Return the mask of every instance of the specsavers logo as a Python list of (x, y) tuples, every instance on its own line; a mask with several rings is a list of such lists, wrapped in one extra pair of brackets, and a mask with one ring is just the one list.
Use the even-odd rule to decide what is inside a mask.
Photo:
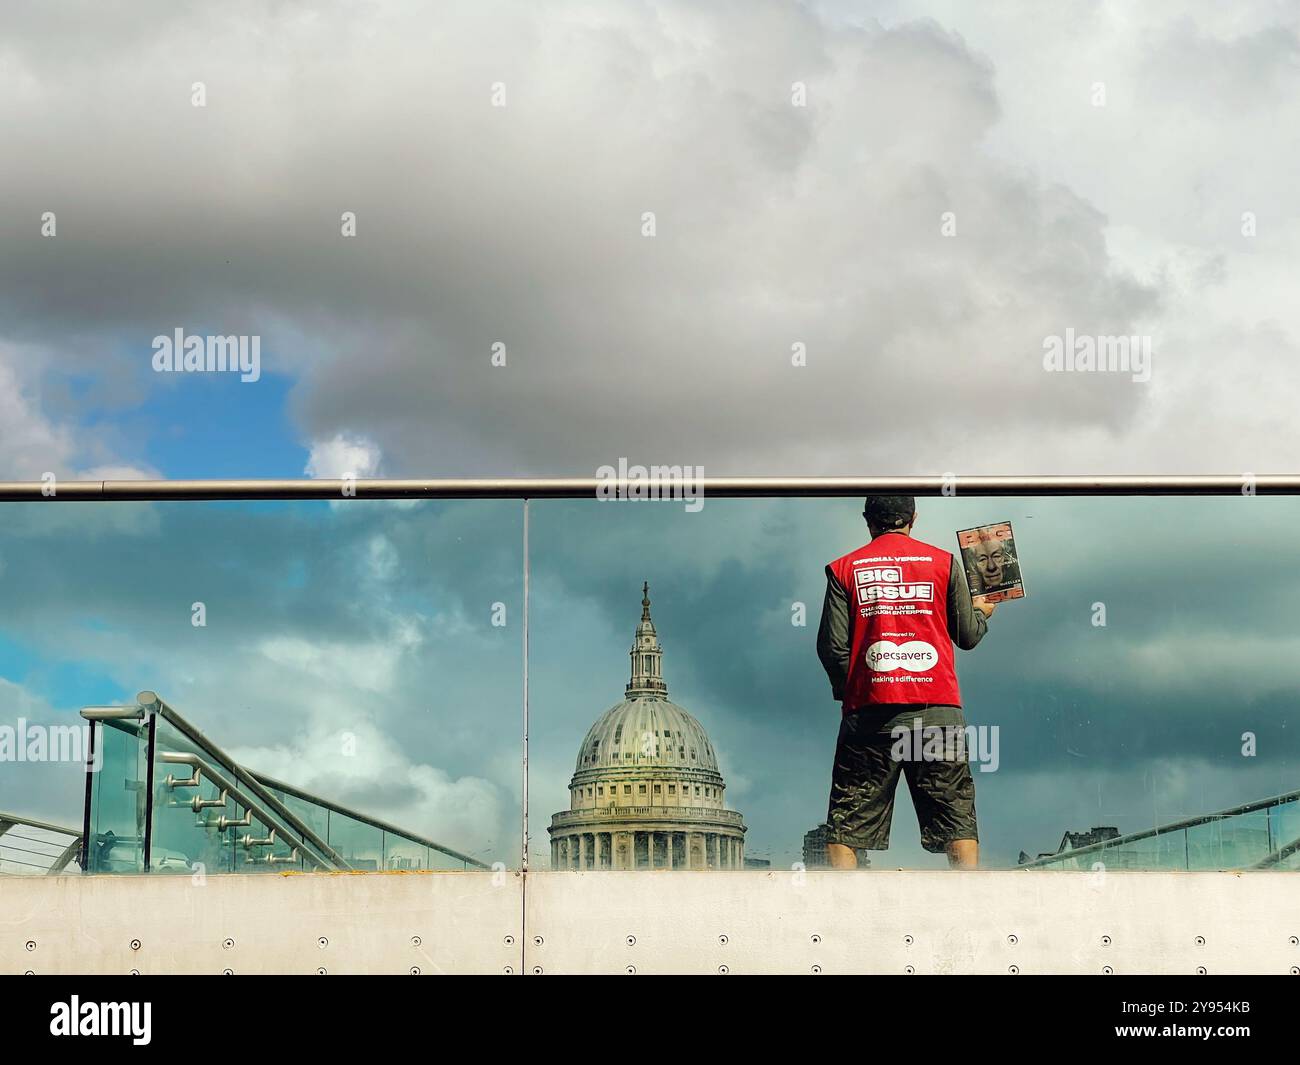
[(900, 668), (913, 672), (927, 671), (938, 663), (938, 654), (935, 648), (927, 642), (916, 640), (906, 642), (900, 645), (887, 640), (881, 640), (868, 645), (865, 654), (867, 663), (873, 671), (892, 671)]

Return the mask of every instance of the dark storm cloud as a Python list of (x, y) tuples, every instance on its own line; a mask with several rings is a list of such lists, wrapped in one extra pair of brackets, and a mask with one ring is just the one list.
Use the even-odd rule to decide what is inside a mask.
[[(74, 63), (48, 43), (72, 15), (24, 6), (6, 48), (7, 206), (0, 218), (3, 335), (39, 348), (43, 363), (149, 388), (149, 340), (175, 327), (266, 334), (264, 367), (300, 378), (293, 408), (310, 440), (356, 430), (379, 442), (394, 473), (569, 472), (674, 445), (674, 459), (723, 468), (829, 472), (866, 461), (919, 471), (929, 463), (1005, 469), (1006, 461), (931, 438), (903, 457), (880, 446), (919, 418), (964, 420), (995, 404), (1016, 426), (1125, 426), (1143, 403), (1143, 392), (1113, 377), (1065, 378), (1041, 372), (1042, 337), (1064, 329), (1127, 334), (1155, 306), (1156, 292), (1117, 270), (1106, 248), (1101, 213), (1074, 195), (993, 160), (981, 143), (1000, 115), (993, 68), (937, 22), (835, 29), (791, 3), (574, 7), (394, 4), (382, 14), (343, 5), (178, 7), (124, 26), (98, 4), (78, 11), (79, 38), (110, 42)], [(493, 341), (508, 345), (508, 368), (494, 370), (487, 357)], [(43, 211), (57, 212), (58, 239), (39, 236)], [(339, 236), (341, 212), (357, 212), (358, 237)], [(939, 234), (946, 211), (956, 212), (959, 238)], [(792, 344), (807, 345), (808, 367), (791, 367)], [(794, 82), (807, 84), (808, 107), (790, 105)], [(506, 84), (507, 107), (489, 106), (493, 83)], [(190, 106), (194, 81), (206, 83), (207, 107)], [(655, 212), (657, 236), (641, 236), (642, 212)]]

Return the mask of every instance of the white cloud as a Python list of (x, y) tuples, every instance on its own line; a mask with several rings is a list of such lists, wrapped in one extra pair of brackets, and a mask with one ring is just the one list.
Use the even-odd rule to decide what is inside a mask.
[(271, 747), (243, 747), (229, 753), (238, 761), (251, 769), (334, 800), (448, 846), (481, 856), (503, 848), (497, 838), (504, 813), (499, 789), (488, 780), (470, 776), (454, 777), (441, 769), (414, 760), (387, 734), (364, 720), (328, 723), (317, 719), (293, 744)]
[(339, 433), (327, 439), (317, 440), (312, 443), (309, 458), (304, 472), (309, 478), (336, 479), (346, 477), (366, 478), (375, 476), (379, 470), (381, 453), (377, 445), (365, 438)]
[[(1106, 250), (1103, 216), (1082, 198), (984, 150), (1002, 112), (997, 70), (937, 22), (854, 29), (827, 25), (793, 2), (742, 4), (500, 5), (494, 20), (477, 5), (391, 5), (381, 17), (326, 3), (310, 21), (250, 4), (194, 17), (171, 12), (129, 49), (103, 48), (73, 67), (38, 46), (56, 29), (34, 12), (14, 33), (25, 87), (14, 140), (15, 183), (32, 202), (60, 194), (99, 225), (78, 230), (75, 256), (0, 281), (35, 329), (115, 328), (143, 343), (166, 321), (208, 320), (267, 332), (263, 367), (297, 376), (292, 409), (312, 447), (312, 476), (379, 469), (421, 473), (584, 472), (621, 455), (747, 472), (1008, 468), (1031, 436), (1041, 457), (1081, 430), (1125, 434), (1140, 420), (1146, 394), (1116, 380), (1051, 378), (1040, 370), (1041, 337), (1063, 326), (1127, 333), (1157, 295), (1127, 276)], [(97, 182), (48, 184), (48, 166), (79, 174), (93, 152)], [(191, 108), (187, 88), (196, 69), (211, 70), (207, 108)], [(38, 237), (13, 230), (19, 259), (46, 263)], [(999, 448), (971, 446), (972, 433), (997, 411)], [(249, 51), (250, 25), (277, 36), (276, 54)], [(103, 295), (93, 304), (65, 300), (93, 275)], [(87, 34), (121, 35), (87, 8)], [(358, 236), (339, 235), (342, 211), (357, 212)], [(959, 237), (940, 235), (943, 212), (957, 212)], [(792, 82), (808, 85), (809, 106), (791, 106)], [(508, 106), (492, 108), (490, 86), (506, 83)], [(793, 343), (807, 344), (807, 367), (790, 365)], [(656, 213), (657, 236), (640, 235), (644, 212)], [(507, 344), (507, 366), (490, 364), (494, 342)], [(159, 225), (172, 210), (190, 219), (183, 228)], [(412, 41), (436, 41), (437, 64)], [(105, 266), (126, 259), (132, 269), (119, 277)], [(137, 165), (167, 143), (153, 168)]]
[[(85, 765), (77, 762), (19, 762), (6, 760), (0, 763), (0, 810), (71, 827), (80, 826), (85, 779)], [(30, 725), (84, 727), (85, 723), (73, 710), (56, 707), (21, 684), (0, 676), (0, 724), (17, 731), (20, 720)], [(8, 853), (9, 858), (22, 856)]]
[(0, 343), (0, 451), (4, 465), (0, 475), (7, 479), (35, 481), (50, 473), (61, 479), (139, 479), (159, 476), (151, 467), (110, 460), (103, 443), (80, 433), (74, 422), (54, 420), (42, 411), (41, 372), (43, 360), (31, 350)]
[(263, 640), (257, 650), (270, 663), (299, 673), (299, 683), (308, 678), (333, 685), (341, 684), (363, 692), (383, 693), (391, 690), (397, 668), (406, 647), (387, 643), (364, 644), (352, 643), (324, 644), (289, 635), (280, 635)]
[(67, 459), (73, 449), (71, 434), (68, 429), (55, 426), (39, 414), (29, 384), (22, 382), (10, 361), (12, 354), (0, 350), (0, 449), (6, 456), (6, 466), (18, 477), (18, 471), (27, 471), (27, 479), (39, 479), (41, 473), (66, 468)]

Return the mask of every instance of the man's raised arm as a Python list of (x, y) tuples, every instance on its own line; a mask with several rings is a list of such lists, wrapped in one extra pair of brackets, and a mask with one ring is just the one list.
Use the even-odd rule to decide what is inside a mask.
[(995, 604), (982, 607), (974, 605), (962, 568), (955, 557), (950, 570), (947, 600), (947, 611), (949, 632), (954, 643), (963, 650), (973, 649), (987, 632), (987, 617), (992, 614)]

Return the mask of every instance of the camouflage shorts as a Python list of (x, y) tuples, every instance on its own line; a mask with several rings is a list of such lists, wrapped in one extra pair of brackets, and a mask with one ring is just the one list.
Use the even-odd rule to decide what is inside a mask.
[(920, 825), (922, 845), (929, 852), (941, 852), (954, 840), (978, 840), (973, 780), (968, 761), (963, 758), (926, 758), (899, 752), (920, 752), (920, 743), (899, 745), (895, 728), (915, 729), (918, 717), (922, 728), (951, 726), (964, 727), (964, 717), (959, 706), (910, 705), (894, 707), (867, 708), (846, 714), (842, 719), (835, 753), (828, 816), (828, 842), (866, 850), (888, 849), (895, 793), (900, 774), (906, 777)]

